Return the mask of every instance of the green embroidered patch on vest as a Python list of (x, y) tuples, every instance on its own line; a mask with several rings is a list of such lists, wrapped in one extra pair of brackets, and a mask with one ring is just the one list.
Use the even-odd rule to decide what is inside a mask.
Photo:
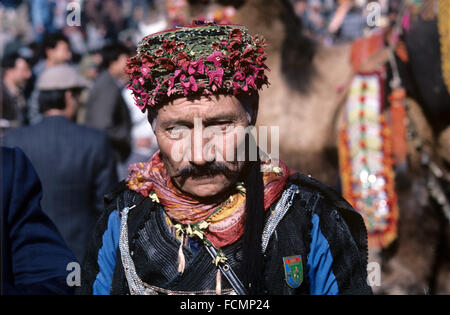
[(289, 287), (294, 288), (298, 288), (301, 284), (303, 281), (303, 268), (301, 255), (299, 255), (295, 256), (283, 257), (283, 261), (285, 274), (285, 280)]

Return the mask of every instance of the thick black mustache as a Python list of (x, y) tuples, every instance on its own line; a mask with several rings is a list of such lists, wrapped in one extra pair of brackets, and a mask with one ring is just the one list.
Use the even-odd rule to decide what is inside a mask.
[(203, 166), (193, 165), (188, 165), (179, 169), (177, 173), (172, 176), (173, 178), (180, 177), (185, 177), (183, 178), (191, 177), (195, 178), (202, 177), (213, 177), (217, 175), (222, 174), (227, 177), (235, 175), (237, 172), (231, 169), (224, 163), (217, 162), (213, 162), (207, 164)]

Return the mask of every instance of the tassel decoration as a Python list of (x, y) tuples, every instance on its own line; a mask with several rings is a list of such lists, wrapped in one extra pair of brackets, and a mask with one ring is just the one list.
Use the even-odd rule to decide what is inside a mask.
[(182, 274), (184, 272), (185, 266), (185, 257), (183, 252), (184, 234), (182, 234), (181, 238), (180, 245), (178, 253), (178, 273)]
[(222, 288), (221, 277), (221, 273), (220, 269), (217, 270), (216, 279), (216, 295), (221, 295), (222, 293)]

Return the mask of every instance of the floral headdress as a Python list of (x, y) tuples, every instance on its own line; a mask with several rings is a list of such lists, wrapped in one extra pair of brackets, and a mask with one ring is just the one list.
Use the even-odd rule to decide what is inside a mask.
[(235, 95), (260, 90), (263, 84), (269, 85), (264, 71), (269, 68), (264, 64), (266, 59), (265, 46), (265, 40), (257, 36), (253, 37), (243, 25), (218, 25), (211, 23), (199, 24), (195, 21), (192, 26), (170, 30), (150, 35), (144, 38), (138, 46), (137, 55), (129, 59), (126, 70), (130, 77), (130, 81), (127, 87), (132, 90), (135, 98), (136, 105), (144, 112), (146, 108), (156, 106), (174, 96), (207, 95), (223, 93)]

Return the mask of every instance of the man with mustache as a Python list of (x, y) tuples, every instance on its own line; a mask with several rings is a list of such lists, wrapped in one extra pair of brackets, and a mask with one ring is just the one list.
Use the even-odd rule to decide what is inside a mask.
[(129, 87), (134, 93), (137, 107), (148, 111), (148, 117), (157, 138), (160, 149), (149, 162), (131, 165), (129, 176), (116, 191), (108, 195), (106, 209), (96, 228), (95, 235), (83, 267), (81, 294), (371, 294), (367, 281), (367, 236), (362, 217), (334, 191), (309, 177), (291, 172), (282, 161), (266, 158), (264, 154), (252, 154), (253, 139), (246, 130), (255, 124), (258, 110), (258, 90), (267, 83), (264, 40), (250, 35), (245, 27), (236, 25), (218, 25), (210, 23), (195, 23), (191, 26), (146, 36), (139, 45), (137, 55), (128, 61), (127, 70), (131, 77)]

